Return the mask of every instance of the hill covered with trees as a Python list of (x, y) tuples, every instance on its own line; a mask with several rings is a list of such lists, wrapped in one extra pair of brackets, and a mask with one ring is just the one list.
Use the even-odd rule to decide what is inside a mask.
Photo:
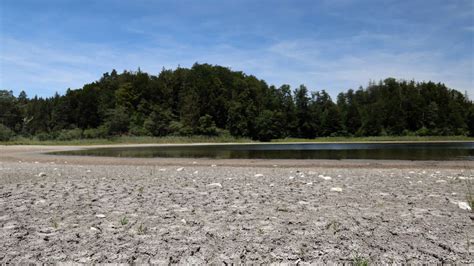
[(191, 69), (179, 68), (172, 70), (163, 70), (156, 76), (139, 71), (118, 73), (114, 70), (96, 81), (76, 90), (69, 90), (62, 96), (57, 94), (49, 98), (30, 98), (23, 92), (16, 97), (9, 90), (0, 91), (0, 140), (5, 141), (16, 135), (35, 137), (41, 140), (53, 139), (66, 140), (78, 138), (104, 138), (117, 135), (157, 136), (176, 135), (208, 135), (229, 134), (233, 136), (264, 140), (287, 137), (312, 138), (327, 136), (437, 135), (474, 135), (474, 105), (464, 94), (439, 83), (407, 81), (388, 78), (377, 83), (370, 83), (367, 87), (340, 93), (334, 102), (325, 90), (312, 92), (303, 85), (293, 89), (287, 84), (278, 88), (252, 76), (223, 67), (206, 64), (195, 64)]

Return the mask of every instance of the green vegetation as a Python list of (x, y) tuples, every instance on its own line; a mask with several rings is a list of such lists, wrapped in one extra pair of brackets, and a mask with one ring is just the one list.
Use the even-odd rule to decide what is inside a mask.
[(118, 144), (165, 144), (172, 143), (176, 144), (197, 143), (243, 143), (252, 142), (252, 140), (247, 138), (238, 138), (230, 136), (198, 136), (166, 136), (162, 137), (140, 136), (119, 136), (107, 138), (82, 139), (64, 140), (41, 140), (34, 138), (17, 137), (8, 141), (0, 143), (6, 145), (95, 145)]
[(359, 255), (357, 256), (353, 259), (353, 261), (352, 265), (357, 266), (367, 266), (369, 265), (369, 261), (368, 260), (364, 258)]
[(293, 90), (287, 84), (278, 88), (252, 76), (223, 67), (204, 64), (196, 64), (191, 68), (164, 69), (156, 76), (139, 71), (118, 73), (114, 70), (110, 73), (105, 73), (98, 81), (84, 85), (81, 89), (69, 90), (62, 96), (57, 94), (49, 98), (28, 98), (24, 91), (16, 97), (9, 91), (0, 91), (0, 141), (10, 144), (54, 144), (58, 142), (65, 144), (142, 143), (168, 141), (174, 143), (199, 142), (237, 142), (241, 139), (267, 141), (275, 139), (314, 139), (323, 140), (328, 137), (405, 136), (474, 136), (474, 104), (463, 94), (440, 83), (407, 81), (388, 78), (377, 83), (370, 83), (367, 87), (340, 93), (334, 102), (325, 90), (311, 92), (308, 88), (302, 85)]
[(324, 137), (312, 139), (291, 138), (279, 139), (275, 139), (270, 142), (280, 143), (305, 142), (313, 142), (317, 143), (322, 142), (322, 143), (327, 142), (414, 142), (418, 141), (422, 142), (435, 141), (474, 141), (474, 137), (464, 136), (375, 136), (371, 137)]
[(472, 212), (474, 212), (474, 186), (472, 182), (469, 179), (465, 182), (467, 183), (466, 186), (468, 191), (467, 192), (467, 197), (466, 195), (468, 205), (470, 206)]
[(129, 221), (127, 217), (124, 216), (124, 217), (120, 219), (120, 224), (123, 226), (127, 224), (128, 224)]
[(55, 220), (51, 220), (51, 221), (53, 228), (58, 229), (59, 227), (59, 225), (57, 221)]
[(139, 235), (143, 235), (147, 233), (148, 229), (147, 227), (142, 224), (140, 224), (137, 230), (137, 232)]

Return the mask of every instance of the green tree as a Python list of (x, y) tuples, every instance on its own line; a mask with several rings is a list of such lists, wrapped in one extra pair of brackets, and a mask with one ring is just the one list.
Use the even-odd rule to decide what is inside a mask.
[(122, 106), (119, 106), (114, 109), (110, 109), (107, 113), (105, 124), (109, 135), (118, 135), (127, 133), (129, 128), (130, 121), (130, 117), (128, 113), (126, 108)]
[(207, 114), (199, 118), (198, 125), (196, 132), (197, 134), (204, 135), (212, 136), (213, 135), (217, 135), (217, 128), (212, 116)]

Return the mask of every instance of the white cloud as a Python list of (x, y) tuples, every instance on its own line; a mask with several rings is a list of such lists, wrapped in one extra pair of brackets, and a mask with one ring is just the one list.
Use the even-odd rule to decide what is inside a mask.
[(388, 49), (353, 49), (357, 46), (376, 39), (382, 42), (389, 42), (401, 48), (422, 46), (414, 38), (407, 44), (395, 36), (361, 33), (361, 34), (333, 40), (318, 40), (302, 39), (289, 41), (283, 40), (257, 49), (242, 49), (225, 43), (215, 44), (207, 47), (182, 44), (175, 46), (152, 45), (128, 49), (79, 42), (72, 47), (66, 47), (53, 43), (30, 43), (14, 39), (5, 39), (0, 57), (1, 70), (0, 81), (0, 88), (13, 89), (17, 93), (22, 89), (26, 89), (29, 95), (51, 96), (55, 91), (63, 92), (69, 87), (76, 88), (100, 78), (101, 74), (114, 68), (120, 71), (125, 69), (134, 70), (139, 68), (156, 75), (163, 67), (174, 68), (178, 66), (189, 67), (195, 62), (217, 64), (254, 75), (278, 86), (286, 82), (294, 86), (304, 84), (313, 89), (327, 89), (333, 97), (340, 91), (368, 84), (368, 80), (378, 80), (388, 77), (443, 82), (450, 87), (463, 91), (468, 90), (470, 95), (474, 95), (473, 79), (474, 75), (472, 56), (457, 60), (447, 58), (442, 51), (400, 49), (406, 52), (395, 52)]

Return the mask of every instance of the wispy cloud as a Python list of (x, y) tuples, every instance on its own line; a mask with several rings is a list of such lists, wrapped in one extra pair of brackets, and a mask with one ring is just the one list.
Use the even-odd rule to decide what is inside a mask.
[[(278, 86), (284, 83), (296, 86), (302, 83), (313, 89), (328, 89), (334, 97), (339, 91), (364, 85), (370, 80), (378, 80), (388, 77), (443, 82), (451, 87), (474, 94), (474, 85), (472, 24), (473, 14), (471, 1), (458, 0), (447, 3), (440, 1), (427, 7), (425, 1), (402, 2), (393, 0), (383, 0), (383, 6), (370, 0), (356, 1), (344, 0), (315, 2), (308, 0), (288, 1), (284, 0), (268, 1), (221, 2), (210, 0), (198, 4), (188, 1), (155, 3), (151, 1), (127, 2), (105, 2), (110, 4), (107, 9), (101, 3), (80, 5), (63, 13), (37, 6), (38, 12), (28, 11), (37, 25), (33, 25), (27, 20), (17, 21), (18, 12), (26, 12), (22, 6), (4, 13), (0, 34), (0, 89), (13, 89), (16, 93), (25, 88), (30, 95), (50, 96), (56, 91), (63, 92), (68, 88), (79, 88), (84, 84), (98, 79), (102, 73), (115, 69), (119, 71), (140, 69), (155, 74), (163, 68), (188, 67), (196, 62), (222, 65), (254, 75)], [(90, 11), (101, 18), (87, 20)], [(119, 10), (127, 10), (122, 17), (116, 15)]]

